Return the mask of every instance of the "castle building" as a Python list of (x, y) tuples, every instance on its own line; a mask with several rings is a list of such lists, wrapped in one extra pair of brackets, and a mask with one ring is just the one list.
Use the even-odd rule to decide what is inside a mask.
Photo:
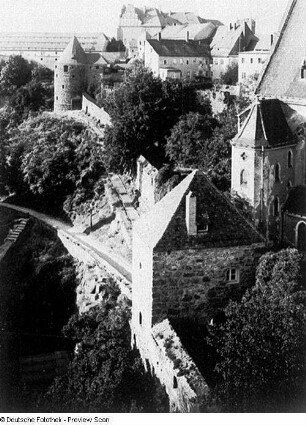
[[(184, 404), (181, 399), (186, 392), (187, 378), (179, 374), (175, 367), (170, 370), (159, 351), (161, 342), (160, 329), (169, 328), (168, 323), (177, 318), (190, 318), (207, 324), (218, 310), (223, 308), (231, 297), (239, 296), (246, 287), (254, 283), (256, 264), (265, 246), (265, 240), (240, 214), (224, 195), (219, 192), (209, 181), (201, 171), (193, 170), (181, 182), (135, 222), (133, 228), (133, 280), (132, 303), (132, 339), (139, 349), (144, 362), (149, 364), (161, 382), (165, 382), (171, 403), (178, 403), (181, 412)], [(205, 382), (201, 381), (201, 391), (205, 391)]]
[[(71, 39), (75, 35), (68, 33), (0, 33), (0, 59), (8, 59), (9, 56), (14, 55), (21, 55), (27, 60), (36, 62), (52, 70)], [(78, 34), (77, 37), (84, 51), (100, 53), (106, 51), (109, 40), (107, 36), (103, 33), (89, 33), (87, 34)]]
[[(306, 17), (306, 9), (303, 0), (291, 0), (282, 23), (278, 38), (274, 44), (264, 69), (261, 74), (256, 92), (257, 100), (249, 109), (249, 115), (232, 144), (232, 191), (248, 201), (253, 209), (255, 222), (270, 240), (281, 240), (283, 235), (296, 246), (298, 238), (288, 235), (287, 221), (283, 221), (283, 211), (288, 195), (292, 197), (290, 189), (296, 197), (300, 192), (295, 189), (296, 186), (306, 186), (306, 73), (304, 73), (306, 34), (304, 24)], [(297, 227), (293, 233), (298, 232)]]
[(192, 78), (196, 76), (200, 76), (210, 78), (210, 65), (211, 59), (209, 45), (204, 42), (200, 42), (188, 40), (166, 40), (162, 39), (158, 40), (150, 39), (145, 42), (145, 66), (151, 69), (155, 76), (159, 76), (164, 80), (168, 78), (176, 79), (187, 78)]
[(258, 38), (255, 35), (255, 22), (252, 20), (247, 19), (243, 20), (240, 20), (235, 23), (229, 25), (229, 27), (223, 25), (218, 27), (211, 43), (211, 54), (213, 58), (212, 69), (211, 67), (213, 81), (220, 79), (221, 75), (226, 72), (228, 68), (238, 63), (238, 56), (240, 52), (245, 52), (253, 50), (254, 46), (258, 42)]
[(55, 65), (54, 70), (54, 110), (58, 112), (75, 109), (81, 109), (82, 105), (82, 93), (87, 91), (90, 86), (94, 86), (101, 85), (105, 71), (110, 65), (120, 58), (122, 52), (108, 52), (98, 53), (94, 52), (86, 53), (76, 37), (74, 36), (66, 47), (64, 51)]

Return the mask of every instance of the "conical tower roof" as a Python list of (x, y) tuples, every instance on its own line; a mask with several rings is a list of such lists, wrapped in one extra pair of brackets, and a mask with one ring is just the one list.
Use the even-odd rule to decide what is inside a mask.
[(67, 65), (86, 64), (87, 62), (87, 56), (79, 42), (77, 38), (74, 36), (70, 41), (69, 43), (63, 52), (60, 58), (59, 63), (65, 64)]

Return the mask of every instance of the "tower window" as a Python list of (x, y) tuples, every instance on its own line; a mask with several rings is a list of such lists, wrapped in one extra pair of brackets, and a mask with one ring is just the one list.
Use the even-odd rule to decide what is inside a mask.
[(64, 85), (62, 85), (62, 89), (64, 89)]
[(68, 72), (68, 65), (64, 65), (64, 72)]
[(280, 182), (280, 165), (277, 163), (275, 166), (274, 174), (275, 178), (275, 182)]
[(240, 184), (246, 186), (248, 182), (247, 181), (247, 171), (244, 169), (243, 169), (240, 174)]
[(293, 162), (292, 151), (289, 151), (288, 154), (288, 168), (292, 168), (293, 166)]
[(239, 270), (236, 268), (231, 268), (226, 270), (226, 282), (229, 283), (238, 283), (239, 281)]
[(174, 375), (173, 380), (173, 388), (176, 389), (178, 388), (178, 384), (177, 379)]
[(139, 316), (139, 324), (142, 325), (142, 314), (140, 311)]
[(277, 197), (275, 197), (273, 204), (273, 208), (274, 216), (277, 217), (279, 216), (279, 198)]

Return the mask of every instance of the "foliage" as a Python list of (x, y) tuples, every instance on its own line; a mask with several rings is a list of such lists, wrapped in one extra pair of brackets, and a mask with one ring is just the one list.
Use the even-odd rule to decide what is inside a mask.
[(209, 115), (201, 115), (197, 113), (190, 113), (181, 117), (180, 121), (173, 127), (170, 137), (167, 138), (166, 152), (169, 158), (173, 161), (175, 165), (186, 167), (196, 167), (204, 170), (220, 190), (225, 191), (229, 189), (231, 176), (231, 150), (230, 141), (235, 135), (237, 131), (237, 121), (235, 107), (225, 109), (225, 111), (213, 118)]
[(163, 82), (140, 64), (126, 71), (124, 82), (107, 98), (105, 106), (112, 119), (112, 126), (106, 127), (104, 143), (107, 167), (110, 171), (122, 172), (127, 171), (135, 171), (136, 159), (150, 148), (158, 148), (161, 157), (164, 158), (165, 137), (169, 135), (172, 127), (182, 115), (192, 111), (197, 111), (205, 113), (210, 109), (208, 105), (200, 102), (195, 89), (189, 82), (175, 81), (169, 81)]
[(224, 383), (217, 388), (216, 393), (225, 411), (246, 412), (274, 412), (299, 411), (304, 404), (305, 390), (306, 355), (305, 348), (306, 311), (305, 304), (305, 293), (299, 286), (299, 276), (301, 261), (301, 257), (296, 250), (290, 249), (274, 253), (268, 253), (262, 257), (257, 271), (256, 285), (247, 292), (240, 303), (231, 302), (225, 310), (226, 320), (222, 325), (212, 328), (210, 340), (221, 359), (217, 365), (217, 370)]
[(49, 404), (52, 410), (72, 412), (118, 412), (141, 411), (149, 412), (160, 411), (165, 411), (165, 406), (158, 403), (165, 399), (165, 394), (157, 393), (158, 386), (151, 376), (146, 374), (136, 351), (130, 349), (130, 332), (129, 325), (130, 311), (126, 300), (118, 296), (118, 290), (114, 289), (114, 282), (109, 281), (108, 294), (102, 304), (81, 315), (76, 315), (71, 318), (68, 324), (64, 329), (64, 334), (78, 343), (77, 352), (71, 364), (67, 375), (62, 378), (57, 379), (45, 397), (45, 405)]
[(206, 116), (191, 112), (186, 115), (182, 116), (177, 124), (172, 128), (170, 137), (167, 138), (166, 152), (170, 160), (174, 161), (180, 167), (196, 167), (199, 163), (199, 157), (203, 155), (204, 157), (207, 155), (209, 139), (212, 137), (213, 129), (217, 123), (211, 116)]
[(13, 94), (15, 90), (26, 84), (30, 82), (32, 75), (32, 68), (31, 64), (20, 55), (10, 56), (5, 66), (2, 68), (0, 76), (0, 89), (2, 94)]
[(101, 154), (101, 147), (96, 136), (84, 127), (84, 125), (73, 120), (55, 118), (45, 114), (33, 119), (27, 120), (10, 135), (6, 145), (6, 159), (5, 174), (0, 175), (0, 180), (10, 192), (23, 193), (27, 191), (43, 200), (46, 207), (51, 206), (60, 206), (69, 195), (77, 194), (80, 202), (85, 200), (94, 195), (95, 184), (99, 179), (104, 170)]
[(220, 75), (220, 80), (221, 84), (230, 85), (236, 85), (238, 81), (238, 63), (232, 63), (232, 64), (228, 66), (225, 72)]
[(124, 52), (126, 49), (122, 41), (120, 40), (116, 40), (113, 36), (112, 38), (108, 44), (106, 50), (108, 52)]

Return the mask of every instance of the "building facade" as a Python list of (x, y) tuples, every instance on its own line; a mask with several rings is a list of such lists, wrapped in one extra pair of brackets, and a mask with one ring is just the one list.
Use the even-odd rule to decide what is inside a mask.
[(145, 42), (145, 66), (151, 69), (155, 76), (159, 76), (164, 79), (169, 78), (193, 78), (196, 76), (201, 76), (210, 79), (210, 65), (211, 59), (209, 47), (206, 43), (187, 40), (156, 40), (150, 39)]

